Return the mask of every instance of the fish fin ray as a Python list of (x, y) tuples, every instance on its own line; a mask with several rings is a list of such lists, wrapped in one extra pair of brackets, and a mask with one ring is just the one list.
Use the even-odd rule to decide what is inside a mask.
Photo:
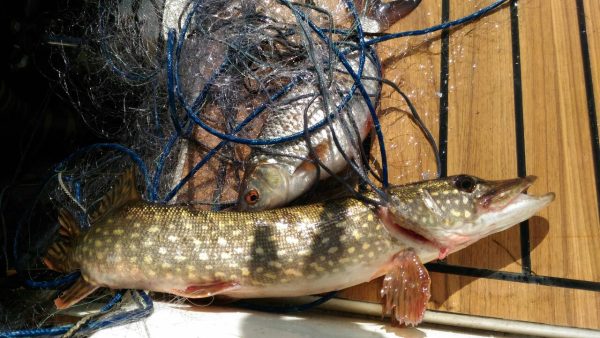
[(60, 237), (49, 247), (43, 259), (44, 263), (49, 269), (60, 272), (69, 272), (70, 270), (68, 256), (73, 246), (74, 239), (78, 237), (80, 233), (80, 228), (74, 216), (67, 209), (59, 209), (58, 221), (60, 225), (59, 233)]
[(430, 278), (426, 269), (416, 254), (413, 249), (407, 249), (397, 254), (392, 258), (391, 267), (384, 279), (381, 291), (381, 295), (383, 303), (383, 314), (391, 315), (393, 323), (415, 326), (422, 321), (425, 313), (427, 303), (430, 297)]
[(92, 213), (90, 213), (90, 223), (94, 223), (112, 210), (133, 201), (141, 200), (141, 196), (137, 188), (135, 176), (135, 168), (131, 167), (124, 172), (116, 181), (110, 190), (103, 196), (98, 205)]
[(240, 287), (240, 284), (236, 281), (228, 281), (226, 282), (218, 281), (213, 283), (194, 285), (189, 285), (185, 290), (177, 289), (172, 289), (171, 292), (176, 295), (188, 298), (203, 298), (218, 295), (230, 291), (234, 290)]
[(57, 309), (65, 309), (69, 307), (78, 302), (99, 288), (98, 284), (97, 286), (85, 281), (81, 276), (74, 284), (63, 292), (54, 302)]

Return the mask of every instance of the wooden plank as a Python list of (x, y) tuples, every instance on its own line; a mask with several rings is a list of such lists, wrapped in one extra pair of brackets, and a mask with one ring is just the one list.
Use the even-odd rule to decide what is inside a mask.
[[(597, 114), (600, 107), (600, 20), (599, 22), (600, 14), (600, 2), (593, 0), (583, 0), (585, 12), (587, 40), (588, 40), (592, 77), (594, 87), (594, 91), (596, 114)], [(597, 119), (597, 129), (600, 130), (600, 119)]]
[[(554, 191), (560, 196), (552, 206), (530, 221), (533, 272), (537, 274), (595, 281), (599, 281), (598, 264), (593, 258), (597, 256), (599, 223), (590, 138), (577, 21), (574, 2), (532, 0), (519, 4), (523, 104), (527, 173), (540, 176), (531, 193)], [(450, 73), (448, 174), (466, 172), (490, 178), (517, 176), (517, 159), (510, 23), (508, 7), (491, 16), (453, 32), (450, 47)], [(432, 298), (428, 308), (454, 312), (577, 327), (600, 329), (600, 294), (596, 292), (432, 273)], [(449, 262), (458, 265), (517, 272), (521, 272), (519, 228), (515, 227), (449, 257)], [(379, 283), (370, 283), (342, 292), (342, 297), (378, 302)], [(451, 1), (451, 17), (458, 17), (472, 12), (474, 3), (483, 4), (487, 2), (465, 2)], [(403, 133), (402, 125), (386, 125), (387, 135)], [(598, 69), (597, 54), (592, 56), (592, 69)], [(593, 54), (599, 40), (590, 43)], [(405, 153), (392, 161), (403, 161)], [(438, 104), (439, 98), (427, 98)], [(593, 17), (600, 18), (599, 13), (593, 12)], [(399, 65), (410, 60), (398, 60)]]
[(445, 311), (472, 314), (509, 319), (583, 328), (599, 329), (598, 317), (600, 319), (600, 299), (596, 292), (509, 282), (436, 273), (431, 273), (433, 285), (445, 285), (445, 288), (432, 288), (432, 297), (430, 301), (430, 308)]
[[(515, 125), (510, 17), (509, 11), (505, 8), (477, 22), (463, 27), (450, 35), (450, 60), (448, 126), (448, 175), (467, 173), (487, 179), (503, 179), (517, 176)], [(521, 272), (520, 262), (515, 262), (515, 258), (520, 257), (519, 233), (516, 228), (486, 238), (448, 258), (449, 263), (466, 266)], [(458, 18), (472, 13), (475, 8), (473, 2), (452, 1), (450, 5), (451, 17)]]
[(521, 47), (521, 56), (523, 75), (523, 98), (528, 172), (540, 175), (539, 181), (532, 189), (532, 193), (551, 190), (557, 193), (557, 200), (537, 218), (531, 221), (531, 237), (540, 241), (540, 245), (532, 252), (532, 269), (537, 274), (596, 281), (600, 281), (600, 263), (597, 259), (597, 249), (600, 245), (600, 222), (598, 218), (598, 202), (595, 189), (594, 164), (592, 160), (592, 146), (589, 123), (576, 9), (576, 2), (536, 0), (520, 7)]

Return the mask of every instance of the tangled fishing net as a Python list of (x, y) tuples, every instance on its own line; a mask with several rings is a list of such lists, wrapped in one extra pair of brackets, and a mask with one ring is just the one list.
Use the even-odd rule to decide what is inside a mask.
[[(434, 158), (437, 151), (432, 137), (406, 95), (397, 86), (397, 79), (386, 79), (375, 46), (378, 42), (410, 35), (419, 35), (450, 27), (483, 15), (483, 10), (472, 17), (425, 30), (380, 36), (367, 34), (371, 27), (365, 15), (367, 6), (355, 6), (353, 1), (318, 1), (292, 2), (284, 0), (214, 0), (196, 1), (174, 0), (74, 2), (49, 28), (48, 42), (55, 47), (53, 61), (58, 80), (68, 100), (77, 108), (90, 131), (107, 141), (84, 147), (56, 165), (51, 172), (33, 212), (24, 217), (17, 230), (13, 251), (17, 270), (26, 276), (28, 287), (47, 289), (51, 291), (35, 291), (35, 302), (16, 302), (5, 306), (20, 307), (13, 316), (0, 317), (6, 329), (56, 325), (41, 334), (59, 334), (92, 331), (111, 324), (134, 320), (150, 313), (151, 299), (141, 292), (96, 294), (112, 301), (92, 314), (86, 315), (86, 304), (75, 307), (78, 316), (74, 327), (70, 315), (57, 315), (51, 304), (59, 288), (74, 280), (78, 275), (59, 276), (42, 268), (39, 258), (53, 240), (58, 227), (55, 209), (65, 208), (78, 218), (82, 227), (89, 227), (88, 215), (122, 172), (133, 166), (137, 167), (139, 186), (145, 200), (158, 203), (188, 203), (198, 208), (218, 210), (235, 207), (246, 168), (256, 156), (312, 161), (317, 170), (330, 172), (338, 192), (356, 194), (363, 189), (379, 190), (398, 180), (388, 174), (386, 150), (402, 151), (403, 147), (419, 147), (419, 156)], [(407, 101), (406, 112), (389, 112), (393, 122), (403, 117), (419, 131), (406, 140), (386, 143), (378, 121), (386, 115), (377, 109), (381, 97), (393, 97), (399, 102)], [(350, 168), (341, 172), (333, 172), (313, 155), (315, 150), (310, 144), (311, 136), (327, 128), (342, 148), (338, 149)], [(372, 122), (371, 136), (362, 141), (355, 116), (357, 110), (367, 114)], [(421, 178), (435, 178), (435, 170), (426, 169), (417, 155), (414, 162), (405, 163), (403, 170), (418, 171)], [(275, 120), (304, 120), (302, 128), (267, 131)], [(295, 142), (303, 151), (291, 153), (287, 147)], [(488, 12), (505, 2), (498, 1), (484, 9)], [(20, 335), (40, 334), (33, 329)], [(129, 299), (129, 305), (123, 305), (123, 297)], [(308, 194), (313, 200), (322, 195)]]

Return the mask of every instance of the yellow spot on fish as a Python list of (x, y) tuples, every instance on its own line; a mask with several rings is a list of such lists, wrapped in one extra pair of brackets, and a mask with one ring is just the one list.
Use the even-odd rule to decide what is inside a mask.
[(124, 230), (122, 229), (114, 229), (113, 232), (114, 235), (120, 235), (124, 234)]
[(347, 249), (348, 253), (352, 254), (353, 253), (355, 252), (355, 247), (351, 247)]
[(275, 279), (278, 277), (275, 274), (268, 272), (264, 274), (265, 277), (271, 279)]
[(264, 254), (264, 251), (262, 247), (256, 247), (255, 252), (260, 255)]
[(238, 279), (237, 275), (233, 274), (229, 277), (231, 278), (229, 279), (236, 280)]
[(96, 248), (97, 247), (101, 247), (103, 244), (103, 242), (99, 240), (95, 240), (94, 244)]
[(221, 237), (219, 237), (217, 242), (219, 242), (217, 243), (221, 246), (226, 246), (228, 242), (227, 241), (225, 238)]
[(167, 253), (167, 249), (163, 247), (160, 247), (158, 251), (160, 254), (165, 254)]
[(225, 273), (221, 272), (215, 272), (214, 276), (217, 278), (221, 278), (225, 277)]
[(260, 273), (264, 271), (264, 268), (260, 267), (257, 267), (256, 270), (257, 273)]
[(332, 247), (328, 249), (328, 253), (332, 254), (338, 251), (338, 247), (334, 247), (336, 246)]
[(365, 243), (362, 245), (362, 249), (365, 250), (367, 250), (370, 246), (370, 244), (369, 243)]
[(159, 227), (157, 226), (152, 226), (152, 227), (148, 229), (149, 234), (150, 233), (154, 233), (159, 231)]
[(356, 240), (360, 240), (361, 237), (362, 239), (362, 236), (360, 232), (356, 229), (354, 230), (353, 230), (352, 234), (355, 239)]
[(369, 224), (367, 223), (363, 223), (362, 226), (364, 228), (368, 228), (369, 226)]
[(230, 233), (234, 236), (239, 236), (241, 234), (241, 230), (235, 230)]
[(178, 239), (178, 237), (173, 235), (169, 235), (167, 239), (172, 242), (176, 242)]
[(329, 238), (328, 237), (324, 237), (321, 241), (322, 244), (324, 244), (328, 242), (329, 242)]
[(222, 254), (221, 252), (221, 258), (224, 259), (229, 259), (231, 258), (231, 254), (227, 252), (223, 252)]
[(296, 237), (292, 236), (287, 236), (286, 238), (286, 242), (290, 244), (297, 244), (299, 241)]
[(97, 252), (96, 254), (96, 258), (99, 259), (103, 259), (104, 257), (103, 253), (101, 252)]
[(471, 216), (471, 212), (467, 210), (464, 211), (464, 215), (467, 219), (468, 218)]
[(153, 277), (156, 276), (156, 272), (153, 270), (148, 270), (147, 272), (149, 276)]
[(269, 261), (269, 265), (277, 268), (281, 268), (282, 266), (283, 265), (279, 262), (275, 261), (271, 261), (270, 263)]
[(184, 228), (190, 230), (188, 229), (192, 229), (192, 224), (190, 223), (185, 223), (184, 226)]
[(374, 257), (374, 251), (373, 253), (372, 251), (368, 253), (368, 257), (370, 257), (370, 258)]
[(374, 220), (374, 216), (371, 214), (370, 213), (367, 217), (367, 220), (371, 222), (372, 221)]
[(153, 260), (151, 256), (146, 255), (145, 257), (144, 255), (144, 262), (148, 263), (152, 263)]
[(142, 225), (138, 222), (134, 222), (136, 223), (133, 223), (133, 227), (138, 228)]
[(200, 246), (202, 242), (199, 240), (195, 238), (193, 238), (193, 241), (192, 239), (194, 245), (196, 246)]
[(204, 268), (207, 270), (212, 270), (213, 268), (213, 266), (211, 265), (206, 265)]
[(154, 243), (154, 242), (150, 240), (145, 241), (143, 244), (145, 247), (149, 247), (155, 244)]
[(436, 191), (432, 192), (429, 194), (432, 196), (437, 196), (440, 194)]
[(206, 252), (203, 252), (199, 253), (199, 259), (202, 260), (208, 260), (209, 258), (208, 254)]
[(195, 271), (196, 269), (196, 267), (192, 265), (187, 265), (186, 267), (188, 271)]
[(325, 261), (326, 259), (326, 257), (325, 256), (321, 256), (318, 258), (322, 261)]
[(137, 257), (133, 256), (131, 256), (130, 258), (129, 256), (129, 261), (132, 263), (136, 263), (137, 261)]
[(460, 211), (453, 209), (452, 208), (451, 213), (452, 215), (456, 217), (460, 217), (461, 215)]
[(242, 274), (242, 276), (249, 276), (250, 274), (249, 270), (245, 267), (244, 266), (241, 270)]
[(298, 277), (303, 276), (303, 274), (302, 272), (295, 269), (289, 268), (291, 269), (287, 269), (283, 272), (287, 275), (290, 275)]
[(178, 255), (174, 257), (175, 260), (179, 262), (184, 261), (188, 258), (186, 256)]
[(162, 268), (167, 269), (173, 266), (171, 264), (167, 262), (163, 262), (161, 265)]

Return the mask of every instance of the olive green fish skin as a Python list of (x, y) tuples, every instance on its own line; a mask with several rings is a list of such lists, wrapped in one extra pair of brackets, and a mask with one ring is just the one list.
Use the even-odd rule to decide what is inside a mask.
[(500, 231), (531, 217), (555, 198), (553, 193), (533, 197), (522, 193), (536, 178), (530, 177), (499, 181), (485, 181), (472, 176), (461, 175), (441, 179), (388, 188), (388, 197), (381, 207), (373, 207), (353, 198), (308, 205), (256, 212), (218, 212), (196, 211), (184, 206), (167, 206), (132, 201), (109, 212), (94, 222), (91, 229), (77, 237), (71, 251), (66, 252), (66, 268), (57, 261), (56, 253), (60, 246), (50, 248), (46, 262), (60, 271), (80, 270), (85, 281), (92, 285), (114, 288), (148, 289), (193, 297), (201, 297), (219, 293), (238, 298), (306, 295), (340, 289), (368, 281), (390, 271), (394, 255), (411, 248), (423, 263), (443, 257), (493, 233)]
[[(330, 203), (253, 213), (235, 212), (199, 212), (183, 207), (153, 205), (140, 202), (128, 205), (100, 221), (80, 239), (72, 258), (88, 282), (115, 288), (140, 288), (169, 292), (173, 289), (184, 289), (190, 285), (199, 285), (222, 281), (235, 281), (258, 292), (269, 292), (265, 287), (276, 285), (288, 296), (298, 289), (297, 283), (303, 284), (335, 275), (340, 277), (359, 266), (372, 273), (391, 255), (402, 247), (384, 229), (373, 208), (353, 199), (346, 199)], [(331, 285), (313, 285), (317, 290), (302, 290), (295, 293), (302, 294), (329, 290)], [(341, 278), (342, 287), (355, 283), (355, 278)], [(363, 281), (371, 276), (359, 276)], [(278, 292), (271, 288), (270, 293)]]

